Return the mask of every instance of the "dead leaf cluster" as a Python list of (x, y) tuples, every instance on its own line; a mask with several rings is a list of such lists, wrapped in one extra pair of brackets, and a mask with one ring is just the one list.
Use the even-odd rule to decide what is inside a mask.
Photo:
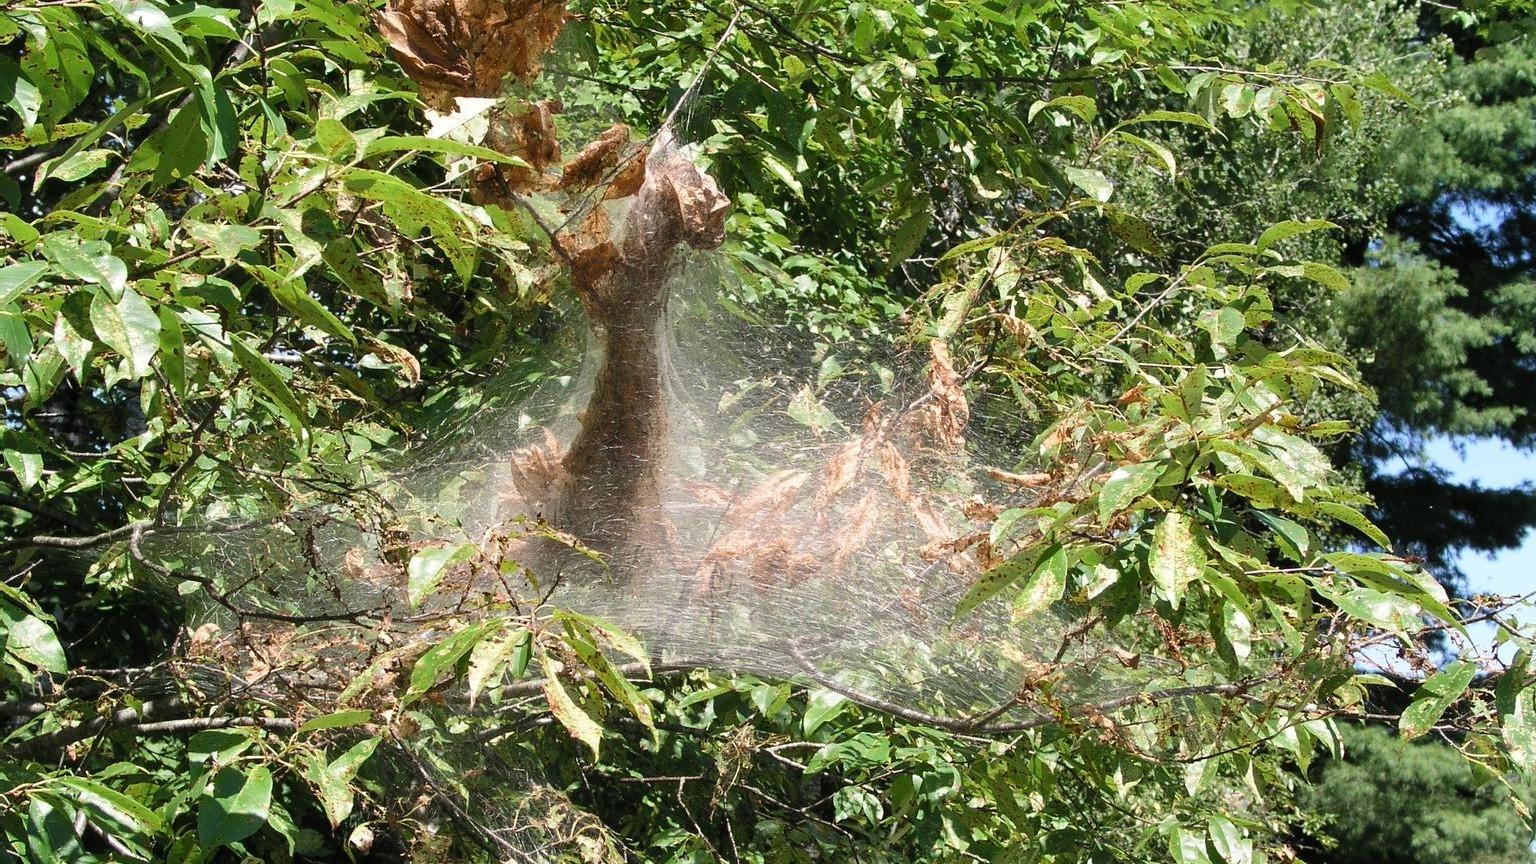
[(425, 99), (435, 107), (449, 109), (455, 96), (489, 97), (499, 95), (503, 78), (510, 73), (523, 82), (529, 82), (540, 72), (542, 57), (562, 30), (566, 16), (563, 0), (393, 0), (375, 18), (381, 34), (408, 75), (418, 84)]

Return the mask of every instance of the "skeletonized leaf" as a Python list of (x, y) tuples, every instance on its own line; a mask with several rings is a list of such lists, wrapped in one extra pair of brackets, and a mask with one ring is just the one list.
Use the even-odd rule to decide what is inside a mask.
[(598, 758), (602, 733), (601, 727), (584, 711), (573, 700), (558, 676), (558, 668), (548, 655), (540, 652), (540, 661), (545, 676), (543, 690), (552, 713), (573, 737), (585, 744), (591, 749), (594, 759)]
[(136, 291), (124, 290), (116, 303), (105, 293), (96, 294), (90, 306), (90, 321), (97, 337), (124, 358), (128, 365), (128, 374), (133, 378), (142, 378), (148, 371), (148, 365), (159, 349), (160, 320), (154, 310)]
[(1180, 605), (1184, 589), (1190, 582), (1199, 577), (1204, 568), (1205, 560), (1186, 516), (1176, 511), (1167, 514), (1154, 530), (1149, 558), (1149, 567), (1155, 586), (1162, 597), (1175, 607)]
[(1458, 660), (1447, 664), (1423, 682), (1415, 693), (1415, 699), (1402, 713), (1399, 724), (1400, 732), (1406, 740), (1424, 735), (1438, 721), (1449, 707), (1463, 695), (1475, 676), (1477, 666), (1470, 662)]

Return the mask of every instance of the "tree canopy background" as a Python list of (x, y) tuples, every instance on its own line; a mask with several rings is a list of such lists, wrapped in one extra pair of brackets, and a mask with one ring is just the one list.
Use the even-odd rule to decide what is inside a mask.
[[(1392, 466), (1431, 435), (1486, 435), (1531, 447), (1536, 66), (1527, 5), (988, 2), (576, 3), (547, 64), (467, 77), (446, 57), (404, 58), (370, 5), (299, 0), (221, 5), (47, 0), (0, 6), (0, 99), (5, 105), (0, 323), (4, 395), (0, 625), (4, 639), (0, 832), (24, 860), (540, 859), (1243, 862), (1293, 857), (1299, 824), (1349, 843), (1351, 798), (1337, 756), (1353, 740), (1365, 763), (1399, 751), (1402, 770), (1500, 803), (1480, 812), (1515, 861), (1533, 734), (1525, 633), (1500, 629), (1509, 664), (1478, 656), (1456, 622), (1503, 615), (1503, 604), (1453, 601), (1455, 552), (1513, 546), (1536, 519), (1536, 490), (1487, 490)], [(839, 380), (881, 380), (882, 361), (936, 342), (933, 394), (1010, 422), (1002, 492), (951, 519), (976, 537), (963, 605), (1056, 614), (1150, 683), (1136, 699), (1078, 698), (1045, 666), (993, 714), (931, 715), (792, 668), (777, 676), (635, 667), (646, 651), (608, 624), (500, 596), (414, 626), (409, 613), (453, 570), (513, 572), (485, 546), (398, 545), (399, 596), (383, 624), (286, 603), (265, 581), (154, 545), (184, 525), (279, 524), (322, 503), (389, 533), (400, 526), (374, 493), (390, 472), (486, 404), (575, 371), (559, 348), (572, 327), (569, 277), (541, 206), (486, 195), (486, 179), (558, 170), (530, 158), (530, 143), (434, 135), (428, 109), (464, 108), (432, 91), (465, 82), (512, 113), (558, 98), (553, 126), (571, 150), (621, 120), (646, 140), (667, 121), (729, 196), (726, 300), (789, 346), (776, 355), (809, 370), (803, 395), (777, 409), (818, 441), (841, 410)], [(455, 49), (494, 53), (561, 16), (558, 4), (459, 2)], [(325, 693), (307, 683), (327, 662), (284, 646), (334, 630), (363, 645), (357, 688)], [(1339, 733), (1339, 716), (1384, 722), (1446, 749)], [(1355, 668), (1369, 650), (1401, 653), (1398, 682)], [(1388, 710), (1372, 694), (1398, 685), (1410, 691)], [(296, 560), (313, 593), (336, 584)]]

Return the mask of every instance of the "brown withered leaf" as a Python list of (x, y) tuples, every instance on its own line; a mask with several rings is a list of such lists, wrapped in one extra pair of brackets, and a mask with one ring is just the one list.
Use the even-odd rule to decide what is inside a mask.
[(637, 193), (637, 198), (627, 217), (623, 254), (627, 261), (642, 262), (680, 242), (697, 249), (717, 248), (724, 240), (724, 223), (731, 203), (713, 179), (675, 147), (669, 130), (664, 127), (646, 160), (644, 181)]
[(776, 516), (784, 513), (794, 501), (796, 495), (808, 478), (808, 473), (791, 469), (783, 469), (769, 475), (735, 504), (727, 517), (727, 522), (733, 529), (745, 526), (760, 514)]
[(544, 428), (544, 441), (516, 450), (512, 455), (509, 465), (509, 472), (513, 487), (510, 491), (515, 500), (506, 502), (520, 505), (519, 509), (530, 514), (546, 512), (554, 494), (566, 475), (561, 462), (562, 448), (550, 429)]
[(646, 158), (643, 150), (635, 148), (626, 155), (622, 164), (615, 170), (604, 194), (604, 200), (628, 197), (636, 194), (643, 184), (645, 174)]
[(839, 448), (828, 462), (823, 472), (821, 486), (816, 495), (817, 506), (823, 506), (834, 498), (855, 480), (863, 463), (866, 444), (866, 439), (862, 436), (856, 436)]
[(685, 242), (693, 248), (706, 249), (715, 248), (723, 244), (725, 219), (730, 207), (730, 200), (723, 194), (714, 180), (687, 159), (680, 158), (668, 163), (667, 180), (677, 198)]
[[(635, 156), (630, 151), (630, 128), (623, 123), (613, 125), (585, 147), (569, 162), (564, 166), (557, 188), (563, 190), (578, 190), (590, 188), (601, 182), (608, 173), (616, 168), (626, 155)], [(639, 176), (643, 179), (643, 164)]]
[(912, 497), (909, 466), (906, 459), (895, 445), (889, 442), (883, 442), (879, 451), (880, 463), (880, 472), (895, 496), (900, 500), (907, 501)]
[(716, 485), (699, 481), (684, 479), (680, 484), (681, 488), (693, 497), (699, 503), (724, 509), (729, 506), (733, 499), (730, 493), (725, 489)]
[(477, 203), (504, 203), (510, 195), (542, 190), (547, 184), (545, 169), (561, 160), (561, 152), (554, 117), (563, 108), (558, 100), (544, 100), (527, 104), (522, 111), (514, 113), (499, 107), (490, 112), (488, 126), (483, 145), (500, 153), (522, 159), (528, 166), (484, 163), (478, 166), (473, 176)]
[(749, 575), (755, 585), (762, 587), (774, 585), (794, 586), (815, 575), (820, 566), (820, 559), (808, 553), (795, 551), (795, 545), (784, 538), (754, 559)]
[(451, 107), (453, 96), (498, 96), (503, 78), (509, 73), (526, 83), (536, 77), (541, 67), (541, 59), (563, 27), (565, 16), (564, 0), (393, 0), (375, 18), (381, 34), (408, 75), (417, 83), (428, 103), (441, 108)]
[(969, 408), (961, 386), (960, 376), (956, 373), (948, 348), (942, 341), (935, 339), (930, 342), (931, 358), (928, 369), (929, 386), (933, 396), (932, 407), (935, 411), (933, 431), (941, 447), (955, 453), (965, 447), (964, 432), (969, 422)]
[(1003, 507), (995, 503), (985, 501), (978, 498), (974, 498), (962, 504), (962, 511), (967, 518), (978, 521), (990, 522), (994, 521), (1002, 511)]
[[(611, 238), (611, 224), (604, 208), (598, 207), (591, 210), (575, 231), (561, 233), (560, 242), (571, 262), (573, 286), (580, 292), (585, 288), (590, 294), (602, 294), (605, 283), (603, 278), (614, 270), (619, 258), (619, 251)], [(582, 302), (601, 304), (603, 298), (583, 295)]]
[(929, 542), (919, 550), (920, 557), (928, 561), (935, 561), (949, 553), (954, 538), (949, 524), (936, 509), (924, 503), (915, 501), (910, 503), (910, 508), (919, 526)]
[(832, 570), (839, 571), (850, 558), (868, 544), (880, 514), (879, 497), (876, 491), (872, 490), (865, 494), (849, 512), (846, 520), (838, 529), (832, 557)]

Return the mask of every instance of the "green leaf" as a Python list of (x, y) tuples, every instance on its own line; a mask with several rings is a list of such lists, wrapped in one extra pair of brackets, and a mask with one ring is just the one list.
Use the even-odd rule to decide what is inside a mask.
[(203, 795), (198, 808), (198, 833), (199, 845), (206, 850), (238, 842), (253, 834), (266, 824), (272, 799), (273, 779), (268, 768), (258, 765), (244, 772), (233, 766), (222, 769), (214, 778), (211, 789)]
[(1139, 124), (1158, 122), (1169, 122), (1196, 126), (1212, 132), (1218, 131), (1214, 125), (1201, 115), (1188, 112), (1159, 110), (1143, 113), (1119, 124), (1120, 127)]
[(531, 167), (524, 159), (487, 148), (450, 139), (413, 135), (409, 136), (383, 136), (368, 144), (364, 152), (364, 158), (392, 152), (415, 151), (472, 157), (478, 160), (525, 168)]
[(4, 646), (8, 652), (25, 662), (50, 672), (63, 673), (67, 671), (67, 663), (64, 650), (53, 628), (36, 616), (27, 615), (9, 629)]
[(1215, 850), (1220, 860), (1226, 864), (1251, 864), (1254, 858), (1252, 842), (1244, 838), (1241, 830), (1230, 820), (1222, 816), (1214, 816), (1207, 820), (1207, 834), (1211, 848)]
[(473, 543), (464, 543), (456, 546), (438, 546), (421, 549), (414, 554), (407, 566), (407, 599), (412, 607), (418, 606), (433, 593), (441, 582), (447, 567), (471, 559), (478, 550)]
[(160, 319), (152, 307), (135, 291), (125, 290), (118, 301), (114, 302), (105, 294), (96, 294), (91, 303), (90, 318), (96, 338), (126, 359), (128, 375), (136, 380), (148, 374), (149, 364), (159, 349)]
[(1052, 108), (1060, 108), (1074, 114), (1087, 123), (1092, 123), (1097, 115), (1097, 104), (1091, 97), (1080, 95), (1065, 95), (1054, 98), (1049, 101), (1037, 101), (1031, 105), (1028, 114), (1028, 120), (1032, 122), (1041, 111)]
[(1108, 523), (1112, 516), (1127, 508), (1134, 502), (1153, 488), (1157, 480), (1167, 468), (1166, 464), (1160, 460), (1119, 466), (1112, 471), (1099, 491), (1098, 502), (1098, 514), (1101, 523)]
[(0, 307), (7, 305), (28, 289), (39, 282), (48, 269), (48, 265), (44, 262), (30, 261), (10, 265), (0, 268)]
[(76, 153), (55, 164), (51, 162), (44, 165), (35, 175), (33, 185), (34, 194), (48, 179), (55, 179), (65, 182), (76, 182), (103, 168), (120, 156), (116, 151), (104, 149), (92, 149)]
[(348, 709), (333, 712), (310, 719), (300, 726), (296, 733), (300, 735), (311, 732), (351, 727), (364, 724), (370, 721), (373, 716), (373, 711), (365, 709)]
[(1002, 512), (994, 521), (989, 531), (989, 542), (993, 547), (997, 547), (1012, 534), (1014, 526), (1029, 515), (1029, 510), (1021, 508), (1012, 508)]
[(245, 225), (215, 224), (199, 222), (184, 223), (184, 229), (192, 239), (209, 247), (217, 257), (227, 263), (233, 261), (240, 253), (253, 248), (260, 244), (263, 235), (256, 229)]
[(477, 623), (464, 628), (447, 637), (424, 653), (413, 666), (407, 690), (401, 700), (402, 705), (407, 705), (419, 698), (431, 689), (462, 660), (479, 641), (501, 626), (501, 621), (493, 619)]
[(788, 406), (787, 412), (790, 417), (818, 434), (824, 430), (838, 428), (840, 424), (836, 415), (827, 408), (816, 396), (813, 390), (808, 385), (801, 388)]
[(1403, 712), (1399, 721), (1399, 729), (1404, 739), (1412, 739), (1423, 735), (1438, 722), (1448, 708), (1462, 696), (1475, 677), (1476, 664), (1466, 661), (1458, 660), (1447, 664), (1424, 681), (1416, 690), (1414, 700)]
[(1318, 512), (1355, 529), (1386, 551), (1391, 551), (1390, 541), (1385, 533), (1358, 510), (1335, 502), (1318, 502), (1315, 506)]
[(1253, 633), (1252, 622), (1243, 609), (1231, 602), (1223, 602), (1221, 606), (1221, 630), (1220, 635), (1230, 646), (1236, 660), (1240, 662), (1246, 659), (1251, 651), (1251, 640)]
[(650, 668), (649, 655), (643, 644), (636, 638), (605, 619), (568, 610), (559, 610), (555, 616), (557, 620), (575, 621), (599, 636), (616, 650), (643, 664), (648, 672)]
[(1187, 517), (1175, 510), (1167, 514), (1154, 530), (1148, 562), (1151, 575), (1157, 591), (1170, 605), (1177, 607), (1181, 604), (1184, 588), (1192, 581), (1200, 577), (1205, 565), (1205, 558), (1199, 547)]
[(969, 613), (1017, 580), (1033, 574), (1036, 561), (1052, 547), (1041, 546), (1020, 552), (1011, 558), (982, 574), (957, 604), (954, 615), (957, 619)]
[(299, 432), (304, 428), (304, 409), (284, 378), (274, 365), (246, 343), (245, 339), (234, 335), (228, 343), (236, 362), (250, 375), (252, 380), (277, 403), (285, 420)]
[(1348, 615), (1406, 639), (1409, 633), (1418, 626), (1419, 605), (1403, 597), (1385, 593), (1369, 587), (1356, 587), (1346, 591), (1320, 587), (1321, 592), (1341, 610)]
[(87, 853), (80, 842), (71, 813), (67, 808), (55, 804), (41, 796), (34, 796), (27, 803), (27, 845), (32, 861), (42, 864), (53, 864), (87, 859)]
[(1286, 490), (1277, 483), (1267, 479), (1251, 475), (1241, 474), (1228, 474), (1217, 477), (1216, 484), (1247, 499), (1257, 506), (1263, 508), (1273, 508), (1278, 507), (1291, 500)]
[(349, 171), (344, 182), (345, 188), (353, 194), (383, 203), (385, 212), (394, 222), (403, 236), (413, 239), (424, 227), (430, 230), (433, 238), (451, 262), (459, 278), (467, 281), (473, 274), (477, 258), (475, 247), (459, 235), (470, 230), (464, 218), (447, 203), (410, 185), (398, 178), (382, 172), (354, 169)]
[(1204, 834), (1194, 834), (1177, 825), (1169, 836), (1170, 851), (1175, 864), (1210, 864)]
[(124, 262), (113, 253), (111, 245), (103, 241), (75, 242), (72, 237), (55, 233), (42, 240), (42, 248), (45, 254), (64, 274), (79, 280), (104, 287), (112, 299), (122, 297), (127, 283), (128, 271)]
[(36, 124), (42, 105), (43, 98), (39, 88), (22, 75), (11, 56), (0, 57), (0, 82), (4, 82), (6, 86), (2, 90), (5, 100), (4, 105), (20, 118), (22, 128), (31, 128)]
[(654, 731), (654, 722), (650, 703), (601, 650), (592, 631), (580, 622), (567, 619), (566, 643), (583, 663), (593, 672), (606, 690), (617, 699), (644, 725)]
[(1074, 167), (1068, 167), (1063, 171), (1072, 184), (1096, 200), (1103, 202), (1107, 202), (1113, 194), (1114, 184), (1099, 170)]
[(808, 737), (812, 736), (816, 730), (846, 709), (850, 704), (844, 694), (825, 688), (817, 688), (810, 693), (802, 720), (803, 734)]
[(1291, 519), (1269, 512), (1255, 511), (1254, 515), (1274, 531), (1273, 537), (1288, 557), (1299, 563), (1306, 557), (1310, 549), (1310, 536), (1306, 529)]
[(277, 301), (300, 321), (356, 346), (358, 341), (354, 333), (328, 309), (321, 304), (305, 289), (302, 277), (285, 278), (273, 269), (259, 265), (246, 265), (246, 269), (263, 282)]
[(1212, 346), (1216, 349), (1218, 358), (1224, 357), (1226, 353), (1224, 349), (1234, 344), (1245, 328), (1244, 316), (1239, 310), (1229, 307), (1224, 307), (1219, 309), (1210, 309), (1201, 313), (1196, 322), (1199, 327), (1207, 331), (1210, 335)]
[(760, 156), (763, 166), (792, 192), (796, 198), (805, 198), (802, 186), (792, 169), (780, 159), (770, 153), (762, 152)]
[(470, 706), (474, 706), (480, 694), (486, 685), (499, 671), (503, 670), (505, 662), (529, 635), (527, 630), (517, 629), (479, 642), (471, 651), (465, 676)]
[(1177, 176), (1177, 164), (1173, 153), (1168, 147), (1159, 142), (1124, 131), (1118, 131), (1114, 134), (1119, 139), (1147, 152), (1160, 160), (1170, 178)]
[(1501, 735), (1511, 761), (1523, 771), (1529, 772), (1536, 769), (1536, 706), (1535, 693), (1529, 688), (1514, 691), (1515, 679), (1524, 679), (1523, 669), (1509, 671), (1500, 677), (1499, 684), (1513, 691), (1503, 700), (1500, 708), (1501, 718)]
[(4, 453), (4, 460), (6, 464), (16, 476), (19, 488), (23, 491), (29, 490), (38, 484), (43, 476), (44, 461), (41, 454), (15, 449), (6, 449)]
[(350, 816), (355, 805), (355, 795), (352, 784), (363, 764), (373, 755), (380, 743), (380, 738), (370, 737), (358, 742), (334, 760), (326, 764), (321, 757), (311, 760), (304, 775), (315, 787), (332, 828), (337, 828)]
[(1324, 220), (1314, 219), (1305, 221), (1285, 220), (1274, 225), (1262, 232), (1256, 243), (1257, 248), (1261, 252), (1288, 238), (1307, 233), (1323, 230), (1332, 230), (1340, 228), (1337, 224)]
[(187, 753), (188, 762), (194, 766), (201, 766), (205, 763), (213, 762), (219, 765), (227, 765), (255, 744), (259, 733), (247, 728), (205, 730), (194, 735), (188, 740)]
[(76, 775), (57, 776), (53, 781), (69, 790), (75, 800), (107, 825), (119, 827), (133, 834), (158, 832), (163, 822), (157, 814), (136, 800), (104, 785), (97, 781)]
[(1351, 284), (1349, 279), (1332, 266), (1317, 262), (1308, 261), (1301, 264), (1303, 275), (1308, 279), (1330, 289), (1341, 292), (1349, 291)]

